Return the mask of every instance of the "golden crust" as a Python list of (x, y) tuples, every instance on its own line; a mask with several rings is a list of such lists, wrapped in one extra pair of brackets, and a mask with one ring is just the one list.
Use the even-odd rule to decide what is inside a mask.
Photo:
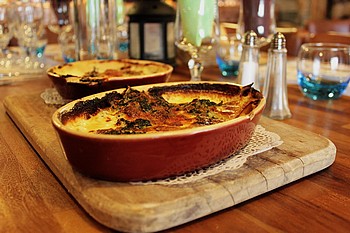
[(102, 134), (137, 134), (164, 131), (171, 131), (191, 128), (214, 124), (230, 120), (249, 113), (253, 109), (258, 105), (262, 98), (262, 94), (249, 86), (242, 87), (233, 85), (211, 84), (181, 84), (183, 85), (166, 86), (162, 86), (151, 88), (146, 91), (139, 91), (130, 87), (126, 89), (121, 93), (115, 92), (111, 92), (99, 99), (80, 101), (68, 112), (61, 115), (61, 121), (67, 126), (72, 129), (80, 131)]

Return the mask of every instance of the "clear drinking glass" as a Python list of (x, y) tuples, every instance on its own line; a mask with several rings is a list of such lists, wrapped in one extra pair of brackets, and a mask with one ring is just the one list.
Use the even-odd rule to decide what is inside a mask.
[(71, 31), (73, 26), (71, 22), (72, 18), (72, 14), (71, 10), (72, 6), (72, 0), (50, 0), (50, 8), (52, 9), (53, 13), (54, 14), (50, 15), (49, 20), (48, 29), (52, 32), (59, 35), (63, 32), (65, 31), (67, 32)]
[(73, 3), (73, 18), (75, 38), (76, 43), (75, 47), (76, 51), (76, 60), (101, 59), (113, 59), (115, 58), (117, 34), (117, 19), (116, 0), (75, 0)]
[(16, 15), (15, 35), (18, 41), (18, 44), (22, 51), (22, 56), (18, 64), (22, 66), (26, 70), (30, 70), (31, 72), (35, 70), (41, 70), (45, 68), (45, 63), (37, 56), (38, 50), (46, 48), (47, 41), (45, 27), (43, 20), (44, 14), (44, 9), (41, 0), (24, 0), (22, 1), (16, 1), (15, 13)]
[(239, 64), (242, 52), (243, 47), (241, 41), (237, 39), (235, 34), (224, 34), (226, 35), (221, 34), (220, 38), (216, 47), (216, 60), (220, 70), (223, 77), (228, 78), (233, 78), (238, 76), (239, 70)]
[(68, 29), (61, 31), (58, 37), (58, 42), (60, 46), (62, 54), (63, 59), (65, 63), (73, 62), (76, 61), (76, 53), (75, 49), (76, 39), (74, 32), (75, 31), (71, 28), (72, 29)]
[(177, 3), (177, 10), (175, 26), (175, 43), (178, 48), (189, 53), (191, 57), (188, 63), (191, 75), (191, 81), (201, 81), (201, 74), (204, 67), (201, 58), (201, 56), (213, 48), (220, 34), (218, 15), (218, 5), (217, 0), (179, 0)]
[(63, 60), (67, 63), (76, 61), (75, 50), (75, 36), (73, 28), (73, 0), (45, 0), (47, 5), (50, 9), (50, 13), (47, 17), (48, 21), (48, 29), (53, 33), (57, 34), (57, 40), (61, 50)]
[(350, 80), (350, 47), (349, 45), (333, 43), (308, 43), (302, 45), (299, 51), (297, 63), (298, 81), (300, 89), (304, 95), (314, 100), (321, 100), (336, 99), (340, 97), (346, 89)]

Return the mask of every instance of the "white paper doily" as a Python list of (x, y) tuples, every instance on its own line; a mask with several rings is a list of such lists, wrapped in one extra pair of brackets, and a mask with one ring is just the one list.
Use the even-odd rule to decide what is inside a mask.
[(140, 185), (155, 184), (170, 185), (174, 185), (183, 184), (196, 181), (204, 178), (218, 174), (224, 171), (231, 171), (242, 167), (249, 157), (265, 151), (269, 150), (282, 144), (283, 142), (278, 134), (265, 130), (265, 128), (260, 125), (257, 125), (254, 133), (251, 139), (247, 145), (237, 153), (226, 159), (208, 167), (194, 172), (187, 173), (183, 175), (166, 179), (159, 180), (155, 181), (137, 182), (131, 182), (131, 184)]
[(49, 89), (45, 89), (45, 90), (40, 96), (44, 101), (45, 103), (49, 105), (62, 106), (71, 101), (72, 100), (67, 100), (62, 98), (62, 97), (57, 91), (55, 88), (47, 88)]

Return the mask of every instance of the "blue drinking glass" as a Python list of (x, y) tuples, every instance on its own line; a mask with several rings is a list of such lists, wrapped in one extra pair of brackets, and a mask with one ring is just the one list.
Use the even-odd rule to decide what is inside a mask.
[(350, 81), (350, 47), (349, 45), (333, 43), (309, 43), (301, 45), (298, 55), (297, 69), (298, 82), (300, 89), (304, 95), (314, 100), (327, 100), (339, 98), (345, 91)]
[(231, 78), (236, 77), (238, 76), (239, 68), (239, 63), (241, 55), (242, 50), (242, 46), (241, 41), (237, 39), (235, 35), (222, 35), (217, 45), (216, 56), (216, 61), (219, 67), (222, 76), (226, 78)]

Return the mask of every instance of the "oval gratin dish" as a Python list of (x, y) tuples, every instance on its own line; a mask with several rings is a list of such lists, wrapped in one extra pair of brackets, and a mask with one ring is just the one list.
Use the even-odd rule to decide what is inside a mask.
[(52, 116), (52, 123), (58, 134), (65, 155), (72, 167), (83, 174), (94, 178), (121, 182), (144, 181), (169, 178), (209, 166), (233, 155), (248, 143), (262, 114), (265, 104), (265, 100), (260, 92), (249, 86), (241, 86), (230, 83), (218, 82), (172, 82), (124, 88), (99, 93), (73, 101), (58, 109)]
[(62, 97), (64, 99), (73, 100), (93, 94), (101, 92), (129, 86), (143, 85), (157, 83), (162, 83), (167, 82), (170, 77), (173, 70), (172, 66), (164, 63), (146, 60), (126, 59), (121, 59), (117, 60), (90, 60), (78, 61), (52, 67), (47, 70), (47, 74), (54, 85), (57, 91)]

